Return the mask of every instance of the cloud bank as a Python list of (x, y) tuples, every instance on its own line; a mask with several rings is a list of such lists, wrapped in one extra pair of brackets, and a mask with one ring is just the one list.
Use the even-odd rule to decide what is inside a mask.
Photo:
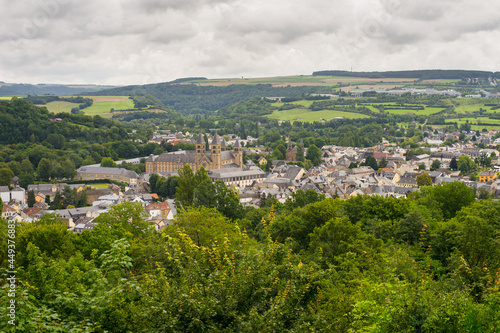
[(500, 2), (486, 0), (480, 4), (467, 0), (416, 1), (410, 0), (286, 0), (256, 0), (252, 1), (234, 0), (109, 0), (105, 2), (94, 0), (82, 2), (74, 0), (30, 0), (19, 2), (0, 0), (3, 9), (0, 15), (0, 81), (34, 83), (55, 83), (142, 84), (169, 81), (179, 77), (202, 76), (212, 78), (273, 76), (303, 74), (325, 69), (367, 70), (432, 69), (462, 69), (499, 70), (495, 57), (499, 52), (500, 22), (496, 16), (500, 9)]

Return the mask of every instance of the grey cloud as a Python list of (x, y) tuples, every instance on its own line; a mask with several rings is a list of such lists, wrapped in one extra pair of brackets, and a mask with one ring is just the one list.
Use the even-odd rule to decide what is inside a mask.
[[(500, 29), (497, 14), (500, 9), (500, 2), (485, 0), (480, 4), (465, 0), (421, 0), (358, 0), (354, 1), (294, 0), (184, 0), (144, 0), (110, 0), (106, 1), (44, 0), (10, 1), (0, 0), (3, 11), (0, 15), (0, 67), (3, 81), (24, 82), (79, 82), (115, 84), (138, 84), (172, 80), (184, 76), (203, 76), (212, 77), (302, 74), (308, 74), (314, 70), (329, 68), (371, 70), (422, 68), (487, 66), (491, 70), (495, 70), (495, 58), (500, 48), (497, 44)], [(26, 22), (33, 23), (33, 16), (43, 11), (44, 3), (59, 1), (59, 10), (53, 10), (47, 22), (38, 25), (36, 33), (27, 37), (23, 32)]]

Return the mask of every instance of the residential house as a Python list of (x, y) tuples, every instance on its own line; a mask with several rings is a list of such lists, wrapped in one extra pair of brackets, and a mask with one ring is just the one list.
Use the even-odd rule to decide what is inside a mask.
[(480, 182), (487, 182), (495, 180), (497, 177), (497, 173), (494, 171), (481, 171), (479, 175), (478, 180)]

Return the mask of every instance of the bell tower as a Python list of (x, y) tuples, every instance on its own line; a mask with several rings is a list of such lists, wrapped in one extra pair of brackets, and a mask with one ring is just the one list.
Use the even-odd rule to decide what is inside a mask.
[(198, 135), (198, 137), (196, 143), (196, 150), (195, 159), (196, 169), (197, 169), (201, 166), (201, 162), (203, 158), (205, 155), (206, 147), (205, 142), (203, 138), (203, 134), (200, 132)]
[(211, 156), (213, 164), (213, 169), (220, 169), (222, 165), (221, 160), (221, 142), (220, 138), (216, 132), (210, 146)]
[(235, 159), (235, 163), (241, 168), (243, 168), (243, 155), (240, 144), (239, 139), (235, 142), (233, 153), (233, 155)]

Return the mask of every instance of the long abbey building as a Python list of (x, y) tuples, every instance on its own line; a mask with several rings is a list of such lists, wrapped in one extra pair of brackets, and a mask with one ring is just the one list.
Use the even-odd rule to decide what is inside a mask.
[(219, 169), (230, 166), (243, 168), (243, 153), (239, 141), (236, 141), (233, 150), (228, 150), (226, 140), (220, 138), (216, 132), (207, 152), (206, 148), (206, 144), (201, 133), (197, 137), (196, 151), (180, 151), (160, 154), (156, 158), (151, 154), (146, 161), (146, 173), (151, 174), (151, 173), (174, 172), (188, 164), (194, 172), (202, 166), (207, 170)]

